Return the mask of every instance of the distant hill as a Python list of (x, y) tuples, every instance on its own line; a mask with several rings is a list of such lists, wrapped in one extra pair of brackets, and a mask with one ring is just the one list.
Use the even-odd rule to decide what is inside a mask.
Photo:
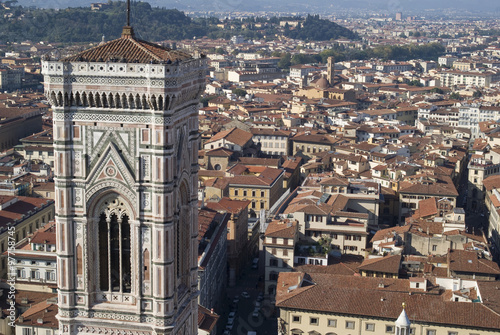
[[(126, 2), (110, 2), (110, 6), (103, 10), (91, 11), (90, 7), (80, 8), (70, 8), (62, 10), (48, 9), (29, 9), (21, 7), (14, 7), (10, 12), (0, 7), (0, 41), (21, 41), (26, 40), (60, 42), (98, 42), (104, 34), (107, 40), (119, 37), (126, 20)], [(209, 32), (217, 30), (216, 26), (194, 21), (182, 12), (176, 10), (153, 8), (147, 2), (134, 3), (134, 10), (131, 15), (134, 27), (138, 27), (135, 32), (140, 38), (149, 40), (186, 39), (196, 36), (206, 36)]]
[[(392, 13), (399, 11), (415, 11), (427, 9), (450, 9), (480, 11), (500, 11), (500, 2), (497, 0), (478, 0), (474, 1), (466, 0), (409, 0), (387, 1), (359, 0), (310, 0), (306, 1), (300, 0), (276, 0), (272, 1), (264, 0), (245, 1), (241, 0), (214, 0), (210, 1), (200, 0), (149, 0), (152, 6), (157, 6), (167, 8), (175, 8), (181, 10), (228, 11), (254, 11), (269, 10), (281, 12), (301, 12), (320, 13), (332, 11), (336, 9), (365, 9), (381, 11), (385, 11)], [(91, 6), (89, 4), (100, 1), (90, 0), (18, 0), (18, 3), (23, 6), (34, 6), (42, 8), (61, 8), (85, 6)]]
[(303, 23), (299, 24), (294, 30), (289, 28), (285, 31), (284, 35), (293, 39), (308, 40), (320, 41), (343, 38), (354, 40), (359, 38), (355, 33), (348, 29), (328, 20), (320, 19), (318, 15), (308, 15)]
[[(0, 41), (18, 42), (27, 40), (36, 41), (45, 41), (65, 43), (99, 42), (104, 34), (106, 40), (118, 38), (126, 21), (126, 2), (110, 1), (99, 10), (92, 11), (90, 7), (81, 7), (61, 9), (44, 9), (23, 7), (13, 4), (0, 7)], [(154, 7), (145, 2), (134, 2), (131, 12), (131, 22), (139, 39), (155, 41), (189, 39), (194, 37), (229, 38), (234, 35), (241, 35), (249, 39), (259, 39), (281, 33), (278, 18), (251, 18), (233, 21), (230, 29), (222, 29), (217, 26), (219, 19), (213, 18), (193, 18), (189, 17), (179, 10)], [(284, 35), (291, 38), (316, 41), (342, 38), (357, 39), (357, 35), (350, 30), (328, 20), (321, 19), (317, 16), (309, 16), (302, 21), (300, 27), (286, 29)], [(262, 23), (266, 22), (270, 24), (263, 27), (255, 23)]]

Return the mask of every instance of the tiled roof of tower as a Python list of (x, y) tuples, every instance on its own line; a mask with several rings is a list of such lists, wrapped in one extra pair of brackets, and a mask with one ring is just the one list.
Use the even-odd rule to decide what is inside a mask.
[[(191, 55), (177, 50), (173, 50), (153, 43), (141, 40), (135, 38), (131, 27), (128, 27), (125, 27), (121, 37), (71, 56), (62, 59), (62, 61), (101, 62), (142, 63), (156, 63), (181, 61), (191, 58)], [(131, 30), (127, 31), (127, 28)]]

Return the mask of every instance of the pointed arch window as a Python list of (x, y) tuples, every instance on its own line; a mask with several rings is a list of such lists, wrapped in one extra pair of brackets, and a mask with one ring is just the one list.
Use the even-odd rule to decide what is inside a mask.
[(131, 254), (130, 225), (128, 215), (123, 215), (120, 217), (113, 213), (109, 216), (102, 212), (99, 219), (98, 231), (99, 237), (99, 271), (100, 275), (99, 282), (100, 290), (104, 292), (112, 292), (131, 293)]

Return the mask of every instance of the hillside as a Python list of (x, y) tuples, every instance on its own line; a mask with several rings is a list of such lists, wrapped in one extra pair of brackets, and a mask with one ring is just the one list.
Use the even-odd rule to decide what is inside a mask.
[(286, 29), (284, 33), (285, 36), (295, 39), (319, 41), (343, 38), (350, 39), (358, 39), (359, 37), (355, 33), (348, 29), (328, 20), (320, 19), (318, 15), (308, 15), (303, 23), (294, 29)]
[[(49, 9), (29, 9), (21, 7), (12, 7), (11, 11), (0, 7), (0, 41), (18, 42), (26, 40), (60, 42), (68, 43), (75, 42), (98, 42), (105, 34), (107, 40), (119, 37), (126, 20), (126, 3), (114, 1), (108, 8), (98, 11), (91, 11), (90, 7), (80, 8), (69, 8), (61, 10)], [(136, 2), (132, 14), (132, 21), (140, 38), (151, 40), (159, 40), (172, 39), (177, 40), (207, 35), (211, 30), (217, 30), (216, 26), (209, 26), (200, 22), (196, 22), (178, 10), (155, 8), (144, 2)]]

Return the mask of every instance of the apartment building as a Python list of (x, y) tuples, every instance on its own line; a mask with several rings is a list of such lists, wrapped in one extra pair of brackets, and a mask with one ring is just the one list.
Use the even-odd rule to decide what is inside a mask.
[(276, 292), (277, 279), (280, 272), (291, 272), (294, 265), (294, 252), (296, 243), (298, 240), (298, 224), (296, 221), (286, 220), (272, 220), (269, 224), (266, 230), (263, 243), (265, 258), (265, 295), (273, 296)]
[(284, 169), (265, 168), (258, 176), (248, 175), (241, 175), (229, 178), (229, 198), (236, 200), (246, 200), (250, 201), (249, 216), (254, 217), (260, 217), (260, 210), (268, 211), (283, 194)]

